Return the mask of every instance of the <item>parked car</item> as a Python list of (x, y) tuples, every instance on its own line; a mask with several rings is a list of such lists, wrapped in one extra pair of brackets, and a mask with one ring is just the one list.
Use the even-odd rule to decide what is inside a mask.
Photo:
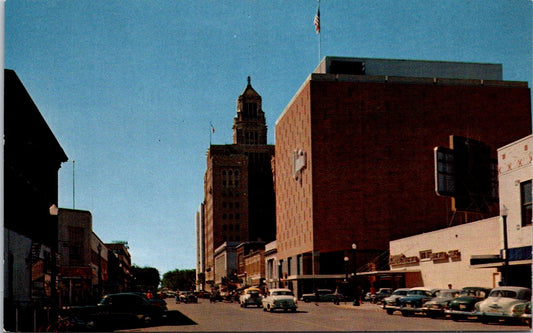
[(262, 307), (262, 301), (263, 297), (260, 295), (261, 291), (259, 288), (253, 287), (252, 288), (248, 288), (244, 290), (243, 294), (239, 297), (239, 300), (240, 306), (245, 308), (250, 305), (253, 305), (258, 307)]
[(120, 293), (105, 295), (97, 305), (72, 307), (70, 309), (71, 314), (75, 316), (78, 320), (86, 323), (86, 326), (93, 325), (98, 330), (106, 330), (112, 327), (114, 328), (132, 324), (141, 325), (147, 325), (158, 321), (162, 318), (166, 316), (166, 310), (162, 307), (152, 303), (143, 295), (131, 292), (129, 293)]
[(436, 293), (439, 289), (434, 289), (422, 287), (416, 287), (408, 291), (407, 295), (399, 299), (399, 310), (403, 316), (408, 316), (412, 314), (419, 313), (424, 313), (424, 309), (423, 307), (424, 303), (430, 300), (435, 297)]
[[(337, 296), (333, 293), (331, 289), (318, 289), (316, 293), (312, 293), (304, 294), (302, 296), (302, 300), (305, 302), (311, 302), (315, 301), (324, 302), (334, 302)], [(318, 300), (317, 297), (317, 293), (318, 295)]]
[(198, 299), (195, 293), (191, 291), (180, 291), (179, 294), (179, 302), (188, 303), (197, 303), (198, 301)]
[(399, 299), (402, 297), (406, 296), (408, 292), (411, 288), (399, 288), (394, 291), (389, 297), (384, 298), (382, 302), (383, 306), (383, 309), (385, 309), (387, 313), (387, 314), (391, 315), (395, 312), (393, 311), (399, 310), (400, 302), (399, 304)]
[(393, 289), (391, 288), (380, 288), (376, 294), (375, 295), (371, 295), (371, 302), (374, 303), (381, 303), (384, 298), (391, 296), (392, 292), (393, 294)]
[(487, 288), (479, 287), (464, 287), (458, 297), (450, 301), (448, 307), (445, 311), (446, 314), (450, 316), (452, 320), (457, 321), (462, 319), (466, 319), (474, 316), (475, 306), (476, 303), (485, 299), (490, 293), (491, 289)]
[(450, 302), (460, 294), (461, 290), (455, 289), (442, 289), (436, 292), (436, 297), (428, 301), (424, 304), (423, 309), (426, 315), (431, 318), (442, 317), (446, 316), (445, 310), (448, 308)]
[(519, 320), (524, 313), (526, 308), (524, 304), (531, 301), (531, 289), (522, 287), (505, 286), (494, 288), (486, 299), (475, 304), (475, 313), (479, 318), (481, 322), (486, 323), (497, 320), (504, 319), (508, 321)]
[(265, 298), (262, 299), (263, 310), (271, 312), (278, 309), (282, 309), (285, 311), (291, 310), (292, 312), (296, 312), (297, 308), (297, 302), (296, 298), (293, 293), (290, 289), (282, 288), (269, 290)]

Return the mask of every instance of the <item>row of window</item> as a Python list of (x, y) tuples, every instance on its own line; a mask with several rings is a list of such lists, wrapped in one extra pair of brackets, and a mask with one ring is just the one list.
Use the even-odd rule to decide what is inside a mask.
[(222, 219), (224, 220), (228, 219), (231, 220), (235, 219), (236, 220), (240, 220), (240, 214), (238, 213), (233, 214), (233, 213), (228, 214), (224, 213), (223, 215), (222, 213)]
[(239, 177), (240, 173), (239, 170), (234, 170), (230, 169), (228, 170), (225, 169), (221, 171), (223, 178), (226, 178), (227, 176), (231, 177), (232, 176)]
[(240, 194), (239, 191), (235, 190), (237, 191), (227, 190), (229, 191), (222, 191), (222, 197), (239, 197)]
[(223, 201), (222, 203), (222, 207), (225, 208), (231, 208), (229, 209), (238, 208), (236, 209), (240, 208), (240, 203), (238, 202), (229, 202)]

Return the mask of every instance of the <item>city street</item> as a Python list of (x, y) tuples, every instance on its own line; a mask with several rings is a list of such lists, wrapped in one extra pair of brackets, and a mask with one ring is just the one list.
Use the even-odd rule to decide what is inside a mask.
[(171, 299), (167, 299), (169, 312), (176, 314), (176, 309), (191, 320), (189, 321), (175, 322), (139, 329), (121, 330), (122, 332), (131, 331), (142, 331), (146, 332), (167, 331), (191, 332), (204, 331), (229, 331), (233, 332), (252, 331), (394, 331), (529, 331), (528, 326), (496, 324), (487, 325), (473, 321), (465, 321), (457, 322), (447, 319), (431, 319), (423, 316), (403, 317), (399, 312), (388, 316), (378, 305), (366, 303), (357, 308), (348, 303), (342, 303), (338, 306), (331, 303), (321, 303), (317, 306), (313, 303), (298, 302), (299, 309), (296, 313), (286, 312), (279, 312), (269, 313), (257, 308), (242, 308), (236, 303), (228, 303), (218, 302), (213, 304), (204, 299), (200, 299), (198, 304), (177, 304)]

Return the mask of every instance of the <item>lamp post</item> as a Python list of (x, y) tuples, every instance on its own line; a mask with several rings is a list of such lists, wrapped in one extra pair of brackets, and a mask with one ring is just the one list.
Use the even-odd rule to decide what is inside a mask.
[(360, 305), (359, 298), (360, 298), (359, 291), (357, 283), (357, 270), (356, 251), (357, 247), (356, 243), (352, 243), (353, 261), (353, 268), (354, 274), (353, 278), (354, 282), (353, 282), (355, 289), (355, 298), (353, 304), (354, 306), (358, 306)]
[(500, 213), (502, 218), (503, 226), (503, 247), (504, 263), (502, 275), (503, 275), (503, 285), (508, 285), (508, 267), (509, 263), (508, 256), (508, 247), (507, 226), (507, 222), (508, 208), (504, 205), (503, 204)]
[(348, 264), (349, 260), (348, 256), (345, 256), (344, 259), (345, 264), (344, 266), (345, 274), (345, 278), (344, 282), (346, 283), (348, 280)]

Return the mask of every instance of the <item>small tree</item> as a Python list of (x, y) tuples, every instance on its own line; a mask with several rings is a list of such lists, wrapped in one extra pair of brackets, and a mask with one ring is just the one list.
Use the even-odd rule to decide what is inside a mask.
[(160, 283), (160, 276), (159, 272), (156, 268), (150, 267), (139, 267), (134, 264), (131, 268), (131, 272), (134, 278), (135, 290), (145, 292), (149, 290), (156, 291)]

